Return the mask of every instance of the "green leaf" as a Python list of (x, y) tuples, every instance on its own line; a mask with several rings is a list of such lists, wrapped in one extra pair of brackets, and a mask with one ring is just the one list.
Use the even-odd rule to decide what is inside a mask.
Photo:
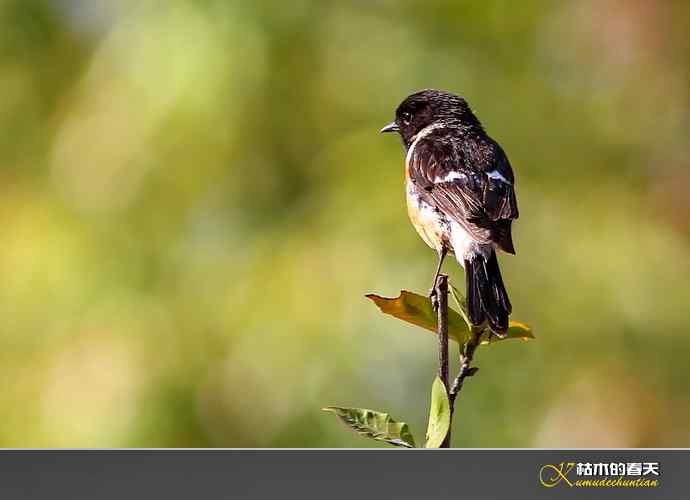
[(362, 436), (381, 441), (397, 446), (411, 448), (415, 447), (414, 439), (410, 431), (407, 423), (401, 422), (396, 422), (389, 414), (367, 409), (346, 407), (337, 407), (331, 406), (322, 409), (325, 411), (334, 413), (349, 427)]
[(441, 379), (437, 376), (432, 385), (430, 411), (427, 431), (425, 448), (440, 448), (440, 447), (449, 431), (451, 418), (450, 413), (450, 406), (446, 389), (444, 384)]
[(473, 327), (466, 312), (466, 302), (465, 298), (462, 293), (458, 291), (456, 287), (450, 284), (450, 293), (457, 305), (461, 315), (467, 326), (469, 330)]
[[(429, 298), (412, 292), (403, 290), (398, 297), (388, 298), (373, 294), (365, 295), (376, 304), (383, 313), (391, 315), (397, 318), (425, 329), (435, 334), (437, 333), (437, 315), (433, 309)], [(463, 307), (464, 299), (460, 293), (451, 286), (451, 292), (462, 313), (460, 313), (449, 307), (449, 338), (463, 344), (469, 337), (469, 321)], [(482, 344), (493, 343), (500, 340), (513, 339), (529, 340), (535, 338), (529, 326), (523, 323), (511, 320), (507, 334), (504, 338), (499, 338), (494, 335), (490, 339), (487, 333), (482, 334)]]
[(524, 323), (517, 321), (510, 320), (509, 324), (509, 328), (506, 335), (505, 339), (499, 339), (495, 337), (490, 341), (493, 342), (497, 340), (513, 339), (517, 338), (526, 341), (530, 339), (534, 339), (535, 337), (530, 326)]

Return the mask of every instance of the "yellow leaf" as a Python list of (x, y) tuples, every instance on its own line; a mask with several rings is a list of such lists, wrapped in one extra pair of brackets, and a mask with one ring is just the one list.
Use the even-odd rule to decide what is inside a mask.
[[(369, 294), (365, 296), (372, 300), (382, 312), (425, 329), (435, 334), (437, 333), (437, 314), (433, 309), (429, 298), (412, 292), (403, 290), (398, 297), (392, 298), (383, 297), (375, 294)], [(463, 344), (469, 337), (469, 329), (461, 314), (449, 307), (448, 317), (449, 327), (449, 338)], [(503, 338), (492, 336), (491, 343), (501, 340), (518, 338), (524, 340), (535, 338), (530, 327), (522, 322), (510, 321), (507, 335)], [(484, 334), (482, 343), (489, 343), (488, 335)]]

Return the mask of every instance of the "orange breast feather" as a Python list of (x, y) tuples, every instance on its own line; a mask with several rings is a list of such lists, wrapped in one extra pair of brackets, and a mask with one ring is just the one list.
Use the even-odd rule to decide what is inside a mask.
[(437, 251), (441, 250), (443, 239), (443, 229), (438, 216), (434, 209), (430, 206), (422, 202), (414, 195), (414, 191), (411, 187), (408, 180), (407, 187), (407, 204), (409, 217), (413, 225), (420, 236), (426, 244)]

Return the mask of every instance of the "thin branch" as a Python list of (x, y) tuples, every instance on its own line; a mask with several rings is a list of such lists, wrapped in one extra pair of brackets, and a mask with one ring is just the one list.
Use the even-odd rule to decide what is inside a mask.
[(454, 404), (457, 397), (462, 388), (465, 379), (474, 375), (478, 371), (478, 367), (472, 367), (471, 365), (475, 351), (478, 345), (482, 330), (477, 328), (472, 328), (470, 334), (468, 341), (464, 343), (460, 349), (460, 367), (459, 372), (450, 388), (449, 397), (451, 416), (451, 420), (454, 410)]
[[(435, 306), (437, 310), (438, 320), (439, 361), (439, 376), (445, 387), (450, 401), (448, 338), (448, 275), (440, 274), (437, 279), (435, 285)], [(450, 448), (450, 428), (441, 446), (443, 448)]]
[(448, 324), (448, 276), (441, 273), (438, 277), (434, 286), (434, 293), (432, 299), (432, 303), (437, 312), (438, 322), (439, 357), (439, 376), (446, 389), (450, 407), (450, 424), (448, 432), (440, 448), (450, 448), (452, 422), (455, 408), (455, 401), (463, 386), (465, 379), (477, 373), (478, 367), (471, 367), (475, 351), (479, 344), (483, 328), (471, 327), (468, 340), (460, 346), (460, 366), (458, 374), (451, 385), (449, 381)]

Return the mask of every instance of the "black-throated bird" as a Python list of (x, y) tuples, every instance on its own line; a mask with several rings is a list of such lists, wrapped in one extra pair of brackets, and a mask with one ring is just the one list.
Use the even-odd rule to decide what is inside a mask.
[(408, 96), (397, 109), (394, 121), (380, 131), (400, 133), (406, 152), (406, 193), (409, 217), (422, 239), (439, 254), (439, 261), (434, 280), (434, 288), (446, 253), (454, 253), (458, 261), (465, 268), (468, 317), (473, 324), (482, 325), (487, 323), (492, 332), (502, 337), (507, 332), (512, 307), (501, 276), (495, 250), (515, 254), (511, 233), (511, 221), (519, 217), (512, 168), (501, 146), (488, 136), (463, 97), (448, 92), (436, 90), (424, 90)]

